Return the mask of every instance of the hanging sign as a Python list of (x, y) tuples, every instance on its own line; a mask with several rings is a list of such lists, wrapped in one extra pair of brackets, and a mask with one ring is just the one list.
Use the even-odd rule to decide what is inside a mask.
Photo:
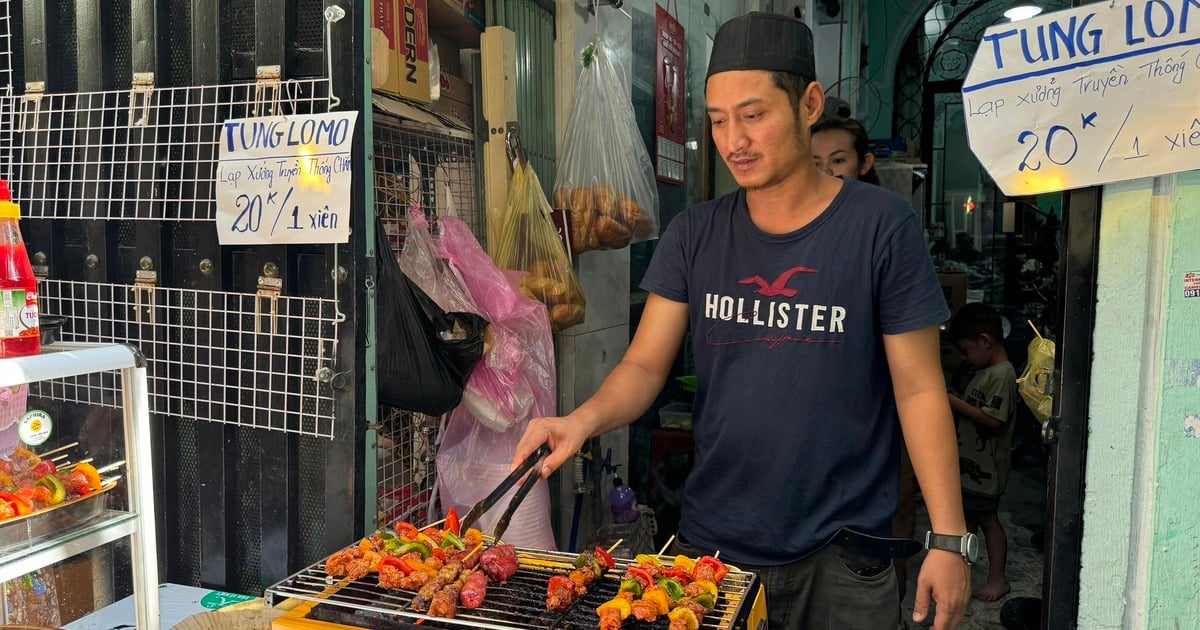
[(1200, 28), (1200, 0), (1117, 0), (1090, 4), (1013, 23), (998, 24), (986, 30), (962, 88), (963, 106), (971, 148), (1004, 193), (1011, 196), (1035, 194), (1191, 170), (1200, 164)]
[(686, 125), (685, 99), (686, 71), (685, 61), (686, 41), (682, 25), (661, 6), (656, 6), (655, 35), (656, 39), (656, 79), (655, 96), (656, 118), (656, 175), (658, 180), (678, 184), (684, 181)]
[(225, 122), (219, 133), (220, 154), (216, 182), (216, 221), (219, 241), (222, 245), (255, 244), (347, 243), (349, 237), (350, 195), (352, 176), (351, 146), (358, 112), (333, 113), (232, 119)]

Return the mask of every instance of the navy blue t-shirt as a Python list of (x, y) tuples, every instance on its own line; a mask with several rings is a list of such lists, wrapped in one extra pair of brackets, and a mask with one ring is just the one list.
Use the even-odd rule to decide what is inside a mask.
[(882, 335), (915, 331), (944, 322), (950, 316), (915, 214), (908, 204), (883, 188), (847, 181), (829, 207), (808, 225), (790, 234), (772, 235), (759, 230), (750, 219), (743, 190), (686, 210), (668, 225), (640, 287), (667, 299), (688, 304), (699, 387), (693, 408), (695, 463), (685, 487), (681, 531), (691, 544), (721, 551), (721, 558), (758, 566), (791, 563), (815, 551), (844, 525), (875, 535), (890, 536), (890, 522), (897, 505), (900, 431)]

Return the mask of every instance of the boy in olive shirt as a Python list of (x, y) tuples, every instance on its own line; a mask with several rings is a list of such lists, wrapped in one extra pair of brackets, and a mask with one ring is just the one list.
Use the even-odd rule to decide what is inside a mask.
[(958, 436), (963, 503), (968, 531), (982, 530), (988, 556), (988, 577), (986, 582), (973, 596), (984, 601), (997, 601), (1011, 590), (1005, 575), (1007, 544), (1006, 535), (997, 515), (999, 499), (1005, 489), (1011, 466), (1011, 453), (1016, 411), (1016, 376), (1003, 345), (1003, 331), (1000, 315), (988, 305), (973, 303), (962, 307), (952, 320), (949, 329), (950, 340), (977, 371), (968, 384), (963, 397), (949, 395), (951, 408), (955, 415)]

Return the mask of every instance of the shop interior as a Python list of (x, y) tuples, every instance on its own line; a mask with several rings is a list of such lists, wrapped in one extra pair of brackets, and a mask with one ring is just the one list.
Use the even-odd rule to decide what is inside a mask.
[[(868, 130), (881, 184), (910, 201), (918, 216), (949, 308), (984, 302), (1004, 315), (1006, 349), (1018, 376), (1026, 369), (1031, 341), (1059, 339), (1065, 194), (1006, 198), (974, 156), (968, 142), (962, 85), (985, 30), (1033, 6), (1047, 12), (1070, 7), (1070, 0), (674, 1), (428, 0), (428, 43), (438, 47), (438, 95), (404, 93), (362, 62), (368, 44), (352, 25), (371, 21), (361, 3), (288, 2), (282, 28), (265, 2), (230, 2), (209, 8), (174, 2), (146, 24), (147, 2), (125, 0), (102, 16), (74, 1), (46, 7), (0, 0), (6, 78), (13, 87), (0, 113), (21, 124), (8, 131), (6, 176), (23, 208), (22, 227), (46, 313), (63, 315), (59, 341), (137, 346), (148, 361), (149, 434), (131, 438), (123, 415), (136, 401), (112, 374), (75, 376), (70, 387), (29, 387), (29, 402), (64, 420), (48, 445), (101, 464), (130, 462), (129, 449), (146, 447), (157, 501), (148, 516), (138, 495), (115, 493), (107, 508), (154, 523), (157, 581), (142, 574), (147, 555), (132, 538), (121, 537), (5, 583), (4, 622), (82, 629), (99, 619), (132, 619), (148, 583), (196, 590), (159, 591), (157, 608), (188, 612), (260, 603), (270, 589), (378, 528), (397, 522), (428, 523), (444, 518), (445, 462), (440, 451), (454, 418), (381, 404), (386, 383), (373, 373), (380, 354), (374, 247), (404, 260), (416, 206), (430, 223), (455, 216), (491, 255), (499, 224), (489, 208), (505, 207), (513, 162), (531, 167), (550, 203), (563, 161), (555, 158), (572, 103), (559, 84), (577, 79), (576, 56), (599, 33), (611, 41), (644, 146), (656, 148), (656, 11), (666, 11), (687, 34), (681, 83), (684, 121), (680, 169), (655, 179), (659, 227), (685, 208), (736, 187), (711, 143), (703, 108), (703, 65), (717, 25), (752, 9), (797, 15), (814, 27), (821, 78), (831, 96)], [(349, 194), (356, 224), (374, 223), (383, 240), (337, 244), (219, 244), (208, 222), (219, 186), (215, 134), (226, 119), (264, 115), (271, 103), (289, 115), (351, 108), (370, 132), (349, 156), (371, 167), (355, 173)], [(528, 500), (550, 515), (537, 547), (571, 555), (599, 544), (626, 558), (663, 549), (675, 533), (692, 455), (691, 410), (695, 388), (690, 352), (683, 351), (659, 399), (627, 430), (595, 440)], [(650, 239), (576, 256), (574, 274), (588, 303), (585, 321), (556, 328), (548, 360), (557, 367), (556, 406), (564, 413), (584, 400), (632, 337), (647, 295), (637, 288), (657, 242)], [(1008, 535), (1010, 593), (994, 602), (972, 601), (966, 628), (1039, 628), (1047, 528), (1047, 450), (1038, 413), (1022, 400), (1013, 445), (1013, 475), (999, 511)], [(950, 387), (970, 376), (953, 344), (943, 342), (943, 367)], [(489, 489), (508, 472), (506, 460), (484, 472)], [(905, 611), (911, 613), (916, 572), (909, 570)], [(918, 494), (916, 534), (927, 527)], [(158, 36), (160, 49), (130, 45)], [(973, 579), (981, 584), (987, 568), (976, 565)], [(619, 501), (629, 517), (614, 518)], [(496, 81), (511, 66), (512, 81)]]

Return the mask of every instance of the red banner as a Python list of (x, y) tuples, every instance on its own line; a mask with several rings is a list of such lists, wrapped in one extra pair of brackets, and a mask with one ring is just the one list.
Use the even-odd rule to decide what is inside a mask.
[(684, 179), (684, 145), (686, 138), (686, 67), (685, 63), (686, 43), (684, 30), (681, 24), (661, 6), (656, 6), (656, 81), (655, 96), (656, 118), (656, 175), (659, 180), (674, 183), (682, 183)]

